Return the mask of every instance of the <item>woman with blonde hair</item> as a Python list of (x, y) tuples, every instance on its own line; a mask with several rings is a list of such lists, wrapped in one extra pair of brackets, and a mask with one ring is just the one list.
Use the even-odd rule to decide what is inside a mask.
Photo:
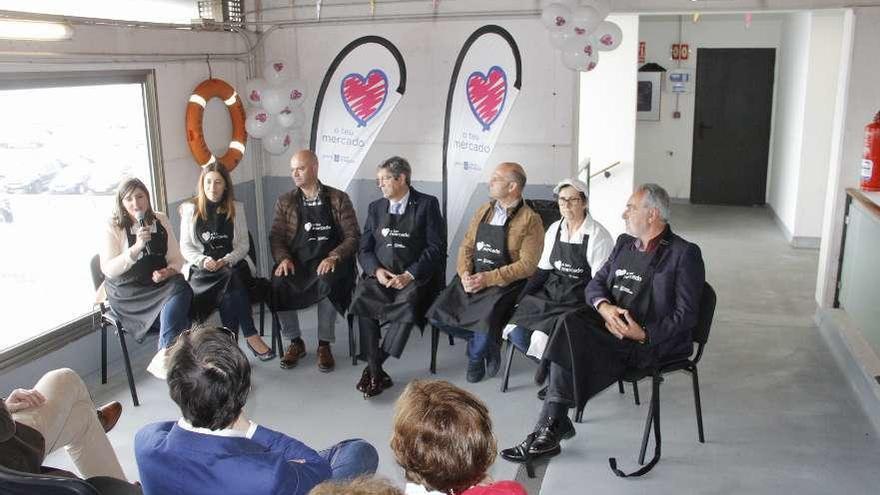
[(527, 495), (525, 488), (513, 481), (492, 482), (487, 473), (496, 458), (496, 441), (492, 431), (492, 423), (485, 404), (472, 394), (445, 381), (433, 380), (415, 380), (409, 383), (396, 403), (391, 442), (391, 448), (398, 463), (404, 470), (407, 481), (406, 495)]
[(186, 261), (183, 271), (193, 289), (193, 317), (198, 321), (203, 321), (218, 308), (223, 325), (237, 332), (239, 326), (246, 339), (246, 343), (255, 357), (263, 361), (272, 360), (275, 355), (258, 334), (253, 321), (249, 290), (254, 283), (253, 275), (255, 268), (252, 260), (248, 257), (249, 245), (249, 236), (243, 204), (235, 200), (231, 179), (227, 170), (222, 164), (215, 162), (202, 167), (197, 187), (198, 193), (192, 200), (180, 206), (181, 234), (180, 248)]
[(104, 284), (110, 306), (121, 322), (124, 329), (141, 342), (149, 330), (159, 328), (158, 352), (147, 370), (158, 378), (164, 379), (166, 351), (180, 333), (190, 326), (189, 316), (192, 291), (180, 273), (184, 261), (166, 214), (152, 210), (148, 188), (140, 179), (132, 178), (121, 183), (117, 191), (114, 211), (105, 231), (104, 243), (100, 252), (100, 267), (106, 278)]

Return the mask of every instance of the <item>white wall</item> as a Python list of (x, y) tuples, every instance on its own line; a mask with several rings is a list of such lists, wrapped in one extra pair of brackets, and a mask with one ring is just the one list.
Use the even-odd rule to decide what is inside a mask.
[[(693, 144), (694, 94), (680, 95), (678, 105), (682, 118), (673, 120), (676, 96), (663, 92), (661, 99), (661, 121), (641, 121), (637, 122), (635, 164), (635, 179), (636, 183), (655, 182), (664, 187), (673, 198), (690, 198), (692, 148)], [(703, 15), (696, 25), (686, 14), (681, 24), (682, 34), (681, 41), (689, 45), (691, 53), (689, 59), (680, 63), (682, 67), (696, 70), (698, 48), (779, 48), (783, 16), (775, 14), (754, 14), (751, 26), (746, 29), (742, 15)], [(654, 62), (668, 69), (675, 67), (678, 62), (671, 60), (671, 45), (678, 42), (678, 16), (643, 16), (639, 20), (639, 41), (646, 41), (646, 62)]]
[(616, 237), (626, 229), (621, 216), (628, 198), (634, 188), (634, 167), (636, 132), (636, 102), (639, 19), (638, 15), (616, 15), (608, 18), (620, 26), (623, 32), (623, 43), (613, 52), (601, 52), (598, 66), (593, 71), (580, 75), (580, 111), (578, 132), (579, 162), (590, 159), (591, 169), (595, 172), (617, 161), (622, 163), (612, 169), (612, 177), (606, 178), (600, 175), (591, 180), (590, 213)]
[(877, 68), (877, 48), (880, 44), (880, 7), (854, 8), (845, 15), (838, 88), (835, 100), (835, 111), (826, 201), (824, 212), (816, 296), (819, 305), (824, 308), (832, 307), (837, 277), (846, 188), (859, 186), (860, 164), (864, 140), (864, 126), (872, 120), (874, 115), (880, 108), (880, 72)]

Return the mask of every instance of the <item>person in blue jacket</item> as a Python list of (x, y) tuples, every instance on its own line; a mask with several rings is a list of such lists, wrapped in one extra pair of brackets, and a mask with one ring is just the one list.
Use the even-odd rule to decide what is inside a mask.
[(316, 485), (328, 479), (341, 480), (374, 473), (378, 464), (377, 450), (363, 439), (346, 440), (326, 450), (318, 452), (296, 439), (250, 421), (242, 414), (250, 389), (250, 367), (246, 357), (236, 344), (233, 333), (223, 327), (191, 329), (181, 334), (171, 352), (167, 381), (171, 397), (180, 408), (182, 416), (178, 421), (153, 423), (142, 428), (135, 437), (135, 453), (143, 489), (146, 495), (213, 493), (228, 495), (305, 495)]

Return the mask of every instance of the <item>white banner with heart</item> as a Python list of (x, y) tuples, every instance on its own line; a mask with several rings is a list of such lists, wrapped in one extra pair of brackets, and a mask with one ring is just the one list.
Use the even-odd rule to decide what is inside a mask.
[(447, 103), (446, 124), (448, 128), (445, 145), (446, 209), (449, 243), (451, 246), (467, 206), (478, 184), (487, 178), (492, 168), (488, 161), (520, 90), (521, 72), (520, 56), (517, 45), (507, 31), (497, 26), (486, 26), (476, 31), (466, 42), (460, 54), (458, 71), (452, 75), (455, 80), (451, 104)]
[(344, 48), (334, 60), (326, 74), (318, 96), (311, 138), (311, 149), (317, 154), (320, 164), (319, 177), (322, 182), (344, 191), (357, 172), (371, 146), (402, 97), (405, 89), (406, 72), (402, 57), (392, 43), (378, 37), (366, 37), (356, 40)]

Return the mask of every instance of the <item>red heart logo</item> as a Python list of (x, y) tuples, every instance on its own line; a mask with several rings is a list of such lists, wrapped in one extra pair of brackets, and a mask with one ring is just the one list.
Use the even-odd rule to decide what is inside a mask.
[(256, 120), (262, 123), (265, 123), (268, 119), (268, 114), (264, 113), (257, 113), (255, 117)]
[(566, 22), (565, 18), (561, 16), (557, 16), (555, 19), (555, 25), (558, 27), (564, 26), (566, 23)]
[(587, 31), (583, 28), (578, 27), (574, 28), (574, 30), (577, 35), (584, 35), (586, 32)]
[(249, 99), (254, 102), (258, 102), (261, 101), (261, 97), (259, 92), (256, 90), (252, 90), (250, 94)]
[(284, 64), (282, 63), (274, 63), (273, 65), (273, 69), (277, 72), (281, 72), (284, 68)]
[(296, 100), (300, 99), (303, 95), (303, 93), (296, 89), (295, 89), (290, 92), (290, 99), (292, 100)]
[(583, 50), (587, 55), (592, 56), (593, 54), (593, 49), (591, 45), (586, 45)]
[(346, 109), (360, 127), (366, 126), (367, 122), (378, 114), (384, 104), (387, 95), (388, 79), (384, 72), (378, 69), (370, 70), (366, 77), (356, 73), (350, 74), (343, 78), (341, 88), (343, 103)]
[(491, 126), (501, 113), (507, 94), (507, 78), (504, 70), (497, 66), (492, 66), (486, 75), (478, 71), (472, 73), (467, 80), (467, 99), (473, 114), (482, 125), (484, 131), (488, 131)]
[(283, 146), (286, 148), (290, 145), (291, 141), (290, 135), (288, 134), (286, 134), (284, 139), (283, 142)]
[(614, 41), (614, 40), (612, 36), (613, 35), (607, 34), (601, 37), (599, 41), (605, 46), (609, 46), (613, 45)]

